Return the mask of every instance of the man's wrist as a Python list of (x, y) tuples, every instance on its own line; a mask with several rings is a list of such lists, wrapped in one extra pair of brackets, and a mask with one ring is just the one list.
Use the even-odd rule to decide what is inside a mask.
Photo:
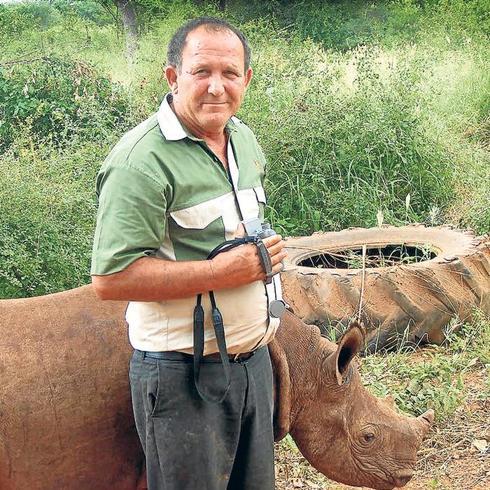
[(210, 284), (211, 285), (210, 290), (212, 290), (216, 289), (217, 283), (217, 282), (214, 269), (213, 260), (208, 260), (206, 261), (207, 263), (209, 268), (209, 272)]

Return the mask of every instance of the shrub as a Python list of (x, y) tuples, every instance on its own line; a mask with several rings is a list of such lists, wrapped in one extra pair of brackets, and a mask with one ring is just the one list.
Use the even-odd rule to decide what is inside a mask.
[(9, 151), (3, 154), (0, 164), (0, 298), (35, 296), (68, 289), (89, 283), (90, 256), (96, 208), (94, 186), (95, 176), (115, 137), (102, 144), (69, 145), (61, 150), (51, 149), (46, 145), (34, 145), (29, 132), (20, 133)]
[(38, 141), (48, 141), (57, 146), (62, 145), (75, 136), (92, 140), (104, 140), (115, 127), (124, 127), (128, 124), (127, 117), (129, 110), (128, 100), (121, 88), (113, 84), (109, 80), (98, 75), (94, 68), (82, 61), (66, 61), (51, 56), (27, 62), (0, 65), (0, 149), (6, 149), (11, 145), (19, 128), (27, 127)]
[(445, 207), (450, 197), (451, 172), (445, 148), (434, 138), (427, 121), (425, 109), (427, 102), (420, 87), (428, 73), (428, 59), (415, 51), (408, 53), (361, 47), (346, 54), (325, 51), (310, 41), (278, 41), (260, 46), (260, 55), (255, 64), (257, 75), (243, 109), (243, 118), (255, 128), (269, 160), (269, 188), (270, 218), (288, 234), (305, 234), (319, 229), (334, 230), (349, 226), (372, 226), (376, 224), (377, 210), (382, 210), (387, 221), (396, 224), (424, 220), (432, 206)]
[(35, 29), (46, 29), (50, 26), (61, 20), (60, 13), (47, 2), (26, 2), (12, 5), (6, 4), (0, 4), (0, 32), (2, 36), (17, 36), (25, 31)]
[[(268, 2), (228, 0), (226, 16), (235, 18), (251, 40), (255, 75), (239, 116), (255, 130), (268, 159), (268, 217), (280, 232), (294, 235), (376, 224), (379, 209), (386, 223), (399, 224), (422, 220), (434, 225), (450, 219), (483, 233), (490, 231), (488, 125), (490, 73), (484, 11), (476, 9), (483, 1), (399, 0), (372, 2), (325, 2), (276, 0)], [(124, 58), (123, 41), (114, 25), (97, 26), (79, 8), (83, 2), (55, 1), (62, 22), (41, 24), (34, 16), (20, 36), (4, 36), (5, 7), (0, 6), (0, 44), (6, 47), (1, 56), (24, 60), (35, 45), (41, 58), (32, 62), (0, 65), (0, 210), (0, 296), (43, 294), (76, 286), (87, 282), (95, 207), (93, 183), (97, 169), (114, 141), (128, 128), (155, 110), (167, 88), (162, 73), (167, 43), (175, 29), (191, 16), (214, 11), (210, 2), (204, 8), (189, 0), (147, 1), (151, 15), (145, 16), (138, 59), (129, 67)], [(103, 77), (103, 73), (124, 83), (124, 89)]]

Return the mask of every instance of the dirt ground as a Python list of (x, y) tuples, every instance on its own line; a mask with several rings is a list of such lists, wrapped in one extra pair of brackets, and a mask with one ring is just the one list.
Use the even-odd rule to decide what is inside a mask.
[[(419, 453), (419, 459), (415, 476), (404, 488), (408, 490), (430, 489), (435, 490), (490, 490), (490, 399), (481, 399), (481, 392), (485, 382), (485, 371), (471, 371), (465, 377), (465, 385), (469, 388), (465, 403), (459, 407), (452, 417), (443, 423), (435, 424)], [(347, 490), (357, 488), (338, 484), (329, 480), (312, 468), (291, 442), (284, 440), (276, 446), (276, 490), (313, 489), (324, 489)]]

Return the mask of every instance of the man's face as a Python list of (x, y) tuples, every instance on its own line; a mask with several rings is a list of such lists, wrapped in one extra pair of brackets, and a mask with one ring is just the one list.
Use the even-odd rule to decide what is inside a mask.
[(252, 70), (244, 71), (244, 51), (241, 41), (233, 32), (226, 30), (220, 31), (208, 30), (202, 26), (188, 34), (182, 57), (182, 65), (179, 69), (169, 66), (166, 70), (166, 76), (173, 93), (174, 108), (181, 121), (197, 136), (222, 132), (229, 118), (237, 112), (241, 104), (246, 88), (251, 80)]

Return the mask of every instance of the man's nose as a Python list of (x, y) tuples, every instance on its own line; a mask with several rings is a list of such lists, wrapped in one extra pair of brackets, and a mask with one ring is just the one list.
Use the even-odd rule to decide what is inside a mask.
[(222, 80), (220, 76), (213, 76), (209, 78), (208, 93), (213, 94), (211, 95), (217, 96), (222, 95), (224, 91), (224, 85)]

